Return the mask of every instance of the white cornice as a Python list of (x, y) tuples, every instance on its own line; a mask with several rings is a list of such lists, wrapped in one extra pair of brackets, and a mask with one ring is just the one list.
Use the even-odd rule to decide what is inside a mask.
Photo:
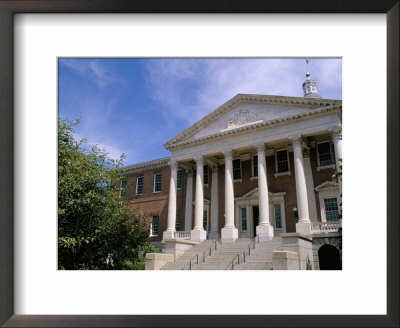
[[(317, 98), (291, 97), (249, 94), (239, 94), (234, 97), (188, 128), (163, 145), (168, 149), (172, 149), (184, 139), (188, 138), (213, 121), (228, 111), (233, 107), (245, 102), (247, 103), (251, 102), (256, 103), (265, 103), (277, 105), (287, 105), (316, 108), (320, 108), (337, 105), (341, 107), (342, 101), (338, 100)], [(225, 133), (229, 134), (233, 131), (231, 130)], [(232, 130), (236, 131), (239, 129), (234, 129)]]
[(202, 143), (212, 140), (221, 138), (229, 135), (233, 135), (241, 133), (246, 131), (269, 127), (273, 127), (281, 125), (285, 125), (291, 123), (306, 119), (310, 117), (314, 117), (321, 116), (336, 112), (340, 113), (342, 108), (340, 104), (334, 104), (329, 106), (316, 108), (305, 112), (279, 118), (267, 121), (257, 122), (253, 124), (239, 127), (238, 128), (222, 131), (202, 137), (195, 139), (179, 141), (181, 138), (174, 139), (163, 145), (169, 150), (173, 150), (181, 148), (185, 146), (190, 145)]
[(165, 158), (161, 158), (145, 162), (143, 162), (123, 167), (122, 170), (127, 173), (134, 173), (138, 171), (142, 171), (147, 169), (151, 169), (163, 167), (168, 166), (168, 163), (170, 159), (170, 157), (163, 157)]

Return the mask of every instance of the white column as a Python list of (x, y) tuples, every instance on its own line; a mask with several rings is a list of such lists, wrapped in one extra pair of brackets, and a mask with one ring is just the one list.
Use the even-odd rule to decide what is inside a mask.
[(211, 204), (210, 213), (211, 227), (209, 235), (209, 239), (214, 239), (218, 238), (218, 213), (219, 209), (218, 202), (219, 201), (218, 196), (218, 166), (214, 166), (213, 168), (212, 166), (211, 188)]
[(338, 128), (331, 130), (331, 133), (334, 145), (335, 157), (336, 164), (337, 170), (339, 173), (341, 171), (340, 167), (342, 159), (342, 131), (341, 127), (339, 128)]
[(234, 200), (233, 177), (233, 166), (232, 164), (233, 154), (232, 150), (228, 150), (223, 152), (225, 159), (225, 225), (221, 232), (221, 239), (222, 243), (227, 243), (234, 242), (238, 237), (238, 231), (234, 224)]
[(296, 231), (308, 235), (311, 233), (311, 223), (309, 219), (308, 202), (307, 189), (304, 168), (303, 156), (302, 149), (302, 144), (303, 140), (301, 136), (296, 136), (291, 138), (290, 139), (293, 145), (294, 159), (295, 172), (296, 190), (297, 201), (298, 217), (299, 221), (296, 225)]
[(185, 214), (185, 231), (191, 230), (192, 229), (192, 225), (193, 199), (193, 170), (187, 170), (187, 176), (186, 193)]
[[(336, 169), (338, 173), (342, 171), (342, 167), (341, 169), (343, 159), (342, 154), (342, 131), (341, 127), (338, 127), (338, 128), (331, 130), (331, 133), (334, 144), (335, 157), (336, 165)], [(340, 193), (340, 197), (342, 197), (342, 177), (341, 173), (339, 174), (338, 175), (338, 180)], [(341, 212), (341, 205), (339, 205), (339, 209)]]
[(203, 156), (200, 156), (195, 159), (197, 167), (196, 168), (196, 175), (195, 198), (195, 204), (194, 223), (194, 227), (191, 233), (191, 240), (198, 241), (202, 241), (206, 239), (206, 232), (203, 228), (203, 221), (204, 203), (203, 186), (204, 160)]
[(315, 222), (317, 222), (317, 213), (315, 197), (314, 186), (311, 166), (310, 157), (310, 150), (308, 149), (304, 149), (303, 152), (303, 158), (305, 175), (307, 188), (308, 201), (309, 217), (310, 221)]
[(163, 234), (163, 240), (172, 239), (174, 238), (176, 218), (176, 197), (177, 173), (178, 163), (172, 160), (169, 164), (170, 164), (171, 168), (170, 183), (168, 203), (168, 209), (167, 230)]
[(265, 152), (265, 143), (257, 144), (258, 164), (258, 183), (259, 205), (259, 214), (260, 220), (259, 224), (256, 228), (256, 234), (259, 238), (260, 242), (272, 239), (274, 235), (274, 230), (272, 226), (269, 221), (269, 202), (268, 195), (267, 174)]

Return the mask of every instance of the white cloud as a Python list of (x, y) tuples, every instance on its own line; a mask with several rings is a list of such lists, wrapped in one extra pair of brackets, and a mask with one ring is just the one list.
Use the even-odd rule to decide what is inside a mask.
[[(205, 60), (169, 59), (153, 61), (148, 62), (146, 67), (149, 74), (148, 83), (154, 98), (163, 104), (161, 113), (170, 125), (174, 124), (177, 118), (183, 119), (190, 125), (239, 93), (262, 94), (293, 96), (302, 96), (302, 84), (305, 79), (305, 66), (304, 59), (292, 60), (273, 58), (275, 59), (213, 59)], [(315, 59), (311, 65), (313, 77), (318, 77), (319, 82), (319, 91), (323, 91), (323, 87), (330, 88), (340, 87), (337, 80), (341, 81), (341, 63), (340, 59), (334, 61)]]
[(72, 69), (89, 80), (100, 88), (104, 88), (110, 84), (124, 81), (119, 77), (106, 65), (104, 60), (94, 59), (78, 59), (62, 58), (59, 62), (60, 64)]

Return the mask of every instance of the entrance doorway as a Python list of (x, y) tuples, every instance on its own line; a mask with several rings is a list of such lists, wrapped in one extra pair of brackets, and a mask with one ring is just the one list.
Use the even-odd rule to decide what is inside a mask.
[(318, 251), (319, 262), (320, 270), (341, 270), (342, 268), (339, 251), (338, 252), (337, 248), (331, 245), (325, 244)]
[(256, 237), (256, 227), (258, 226), (259, 222), (259, 206), (253, 206), (253, 237)]

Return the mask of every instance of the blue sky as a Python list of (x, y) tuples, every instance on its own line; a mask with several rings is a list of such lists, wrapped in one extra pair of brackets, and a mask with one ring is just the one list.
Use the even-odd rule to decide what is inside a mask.
[[(251, 58), (247, 59), (231, 58), (198, 59), (170, 58), (137, 59), (133, 58), (65, 58), (59, 60), (59, 116), (71, 120), (78, 118), (81, 120), (76, 132), (76, 138), (81, 139), (86, 138), (89, 144), (97, 144), (108, 151), (112, 158), (118, 158), (123, 152), (126, 156), (124, 165), (128, 165), (171, 155), (162, 145), (167, 141), (213, 110), (239, 93), (292, 96), (303, 97), (301, 85), (305, 79), (306, 68), (305, 59)], [(312, 77), (317, 83), (319, 93), (325, 98), (342, 99), (342, 59), (312, 58), (308, 66)]]

